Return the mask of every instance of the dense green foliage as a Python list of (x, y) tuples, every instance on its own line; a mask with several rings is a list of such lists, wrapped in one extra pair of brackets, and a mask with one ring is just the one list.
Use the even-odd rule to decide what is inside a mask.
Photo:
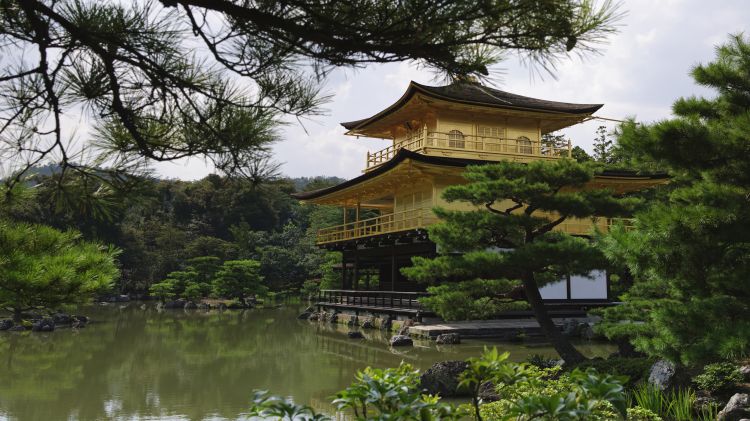
[(73, 231), (61, 231), (45, 226), (0, 220), (0, 309), (13, 313), (15, 319), (20, 320), (22, 313), (31, 310), (56, 310), (63, 305), (83, 302), (96, 294), (110, 289), (119, 273), (115, 260), (116, 250), (96, 243), (83, 241), (80, 234)]
[(514, 281), (498, 283), (502, 290), (487, 290), (488, 295), (510, 293), (509, 288), (520, 284), (531, 307), (544, 332), (565, 360), (572, 363), (583, 360), (583, 356), (572, 347), (553, 324), (541, 300), (539, 288), (573, 274), (588, 275), (592, 270), (607, 267), (603, 255), (589, 240), (554, 230), (570, 218), (612, 217), (628, 214), (636, 202), (632, 199), (614, 197), (608, 189), (579, 189), (593, 178), (595, 165), (562, 158), (553, 162), (537, 161), (526, 163), (504, 162), (468, 167), (463, 175), (469, 183), (449, 187), (443, 195), (448, 202), (464, 202), (477, 207), (471, 211), (436, 209), (436, 214), (444, 221), (430, 227), (430, 238), (438, 244), (442, 254), (435, 259), (415, 258), (413, 267), (401, 270), (410, 278), (424, 282), (475, 279), (506, 279)]
[(217, 296), (229, 298), (235, 298), (244, 303), (247, 298), (258, 295), (261, 296), (266, 294), (268, 288), (262, 284), (263, 278), (260, 274), (260, 263), (253, 260), (234, 260), (225, 262), (217, 272), (213, 284), (213, 291)]
[(575, 367), (583, 370), (592, 368), (600, 373), (624, 376), (628, 379), (625, 383), (625, 386), (632, 387), (648, 378), (652, 366), (655, 360), (651, 358), (639, 357), (632, 357), (628, 358), (611, 356), (605, 359), (593, 359), (583, 362)]
[[(419, 373), (406, 363), (397, 368), (383, 369), (368, 368), (358, 373), (351, 386), (337, 394), (334, 403), (338, 409), (354, 414), (354, 419), (361, 421), (378, 420), (402, 420), (429, 421), (465, 419), (472, 416), (479, 421), (523, 420), (623, 420), (625, 415), (627, 398), (619, 378), (607, 375), (600, 376), (593, 371), (575, 371), (569, 374), (559, 374), (560, 368), (544, 369), (508, 361), (508, 354), (486, 349), (480, 357), (468, 359), (469, 368), (461, 375), (461, 385), (473, 391), (474, 396), (471, 411), (466, 404), (458, 408), (440, 401), (440, 397), (420, 394)], [(257, 394), (250, 415), (275, 417), (282, 420), (331, 420), (308, 407), (293, 404), (282, 399), (261, 392)], [(503, 400), (483, 405), (477, 397), (479, 386), (488, 381), (493, 382)]]
[(627, 123), (621, 128), (620, 147), (641, 162), (652, 163), (668, 169), (674, 177), (674, 183), (665, 201), (653, 201), (653, 206), (638, 214), (634, 229), (618, 229), (602, 240), (603, 249), (611, 260), (627, 267), (633, 276), (634, 284), (621, 298), (625, 305), (606, 310), (603, 331), (611, 338), (630, 338), (638, 350), (687, 364), (738, 357), (750, 354), (750, 252), (750, 208), (746, 205), (750, 192), (750, 162), (747, 151), (750, 134), (750, 45), (743, 36), (736, 36), (718, 49), (715, 62), (696, 66), (691, 73), (698, 84), (715, 89), (717, 96), (711, 99), (691, 97), (677, 100), (673, 107), (676, 118), (649, 125)]
[(529, 367), (526, 372), (527, 380), (510, 384), (498, 384), (497, 390), (502, 399), (480, 406), (482, 418), (486, 420), (554, 420), (558, 421), (577, 420), (622, 420), (626, 412), (626, 396), (620, 378), (607, 375), (601, 376), (592, 371), (575, 371), (571, 373), (560, 373), (561, 367), (543, 369)]
[(289, 195), (297, 189), (315, 188), (342, 181), (334, 178), (312, 178), (296, 180), (280, 180), (256, 185), (247, 180), (212, 176), (194, 182), (148, 179), (139, 180), (136, 189), (127, 194), (107, 189), (104, 185), (93, 185), (92, 189), (101, 189), (101, 197), (94, 204), (108, 203), (105, 207), (78, 206), (54, 186), (57, 178), (54, 168), (33, 178), (34, 188), (21, 189), (17, 187), (0, 209), (7, 218), (45, 224), (62, 229), (72, 228), (81, 231), (86, 239), (110, 243), (123, 250), (118, 259), (123, 272), (115, 288), (121, 293), (146, 293), (154, 284), (161, 284), (153, 290), (157, 296), (171, 298), (204, 295), (218, 267), (223, 261), (249, 259), (261, 262), (260, 273), (272, 291), (298, 290), (306, 280), (326, 278), (331, 283), (335, 277), (331, 269), (333, 257), (314, 247), (314, 233), (319, 227), (339, 223), (342, 217), (339, 209), (301, 205)]

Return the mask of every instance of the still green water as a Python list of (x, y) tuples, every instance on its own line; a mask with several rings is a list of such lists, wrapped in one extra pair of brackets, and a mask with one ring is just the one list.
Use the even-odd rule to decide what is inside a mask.
[[(388, 335), (377, 331), (365, 331), (366, 340), (351, 340), (346, 337), (346, 327), (325, 325), (297, 320), (298, 306), (244, 311), (208, 312), (172, 310), (159, 312), (149, 306), (144, 309), (139, 302), (124, 306), (114, 305), (87, 308), (79, 311), (95, 321), (82, 330), (60, 329), (52, 333), (0, 332), (0, 419), (44, 421), (49, 420), (139, 420), (143, 419), (198, 420), (244, 419), (254, 389), (264, 389), (330, 413), (329, 397), (350, 383), (356, 371), (367, 366), (392, 367), (404, 361), (424, 370), (436, 361), (477, 356), (486, 344), (510, 351), (514, 359), (521, 360), (531, 353), (555, 355), (549, 347), (468, 340), (458, 346), (438, 347), (433, 343), (417, 341), (410, 349), (390, 349), (387, 343)], [(587, 355), (606, 355), (613, 350), (611, 346), (591, 343), (579, 345)]]

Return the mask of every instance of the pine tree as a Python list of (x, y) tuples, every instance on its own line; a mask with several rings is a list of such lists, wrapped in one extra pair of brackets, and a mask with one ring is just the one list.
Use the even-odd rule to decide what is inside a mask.
[(94, 294), (103, 292), (110, 288), (120, 273), (115, 262), (116, 250), (106, 248), (98, 244), (82, 241), (80, 234), (72, 231), (63, 232), (47, 226), (11, 222), (0, 219), (0, 293), (0, 309), (12, 313), (15, 320), (19, 321), (22, 317), (23, 312), (34, 310), (54, 310), (65, 304), (81, 303), (91, 299)]
[(599, 126), (596, 131), (596, 135), (593, 147), (593, 156), (596, 161), (601, 163), (608, 164), (612, 164), (614, 159), (613, 155), (614, 143), (611, 137), (607, 130), (606, 126)]
[(668, 168), (674, 180), (667, 199), (638, 214), (635, 230), (617, 230), (602, 240), (606, 254), (613, 260), (624, 263), (633, 275), (635, 285), (622, 297), (625, 305), (605, 311), (604, 332), (612, 338), (629, 338), (638, 350), (686, 364), (696, 364), (708, 360), (736, 357), (750, 353), (750, 226), (750, 205), (750, 160), (748, 156), (750, 141), (750, 42), (738, 34), (728, 43), (718, 48), (716, 61), (693, 68), (692, 75), (698, 84), (716, 89), (717, 95), (713, 99), (691, 97), (678, 99), (673, 106), (676, 118), (649, 125), (624, 124), (619, 141), (625, 152), (645, 163)]
[(507, 279), (520, 281), (529, 304), (544, 333), (565, 361), (574, 364), (584, 359), (581, 353), (573, 347), (554, 324), (542, 300), (540, 288), (571, 274), (588, 275), (592, 270), (603, 268), (605, 263), (602, 255), (589, 239), (573, 236), (554, 229), (570, 218), (583, 218), (620, 216), (631, 211), (635, 200), (614, 197), (608, 189), (581, 189), (594, 175), (593, 164), (581, 164), (569, 159), (561, 159), (553, 162), (539, 161), (528, 163), (503, 162), (466, 168), (464, 176), (469, 183), (448, 188), (443, 195), (448, 202), (466, 202), (476, 210), (455, 210), (435, 209), (436, 214), (444, 221), (430, 228), (430, 238), (438, 244), (442, 254), (434, 259), (414, 258), (414, 267), (402, 269), (407, 276), (418, 281), (482, 279)]

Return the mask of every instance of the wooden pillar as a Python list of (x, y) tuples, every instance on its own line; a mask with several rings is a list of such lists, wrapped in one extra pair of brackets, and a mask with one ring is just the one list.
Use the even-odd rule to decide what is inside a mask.
[(392, 250), (391, 261), (391, 291), (395, 291), (395, 286), (397, 275), (397, 271), (395, 249), (393, 252)]
[(352, 285), (352, 289), (358, 289), (359, 279), (359, 257), (357, 253), (355, 251), (354, 269), (353, 274)]
[(572, 295), (571, 284), (571, 278), (570, 274), (567, 274), (566, 277), (566, 288), (567, 300), (571, 300)]
[(342, 289), (348, 289), (347, 287), (346, 258), (344, 253), (342, 253), (342, 258), (341, 262), (342, 266)]
[(355, 225), (354, 223), (355, 231), (355, 235), (354, 233), (355, 238), (360, 236), (361, 234), (359, 230), (360, 210), (361, 204), (358, 200), (356, 207), (355, 214)]

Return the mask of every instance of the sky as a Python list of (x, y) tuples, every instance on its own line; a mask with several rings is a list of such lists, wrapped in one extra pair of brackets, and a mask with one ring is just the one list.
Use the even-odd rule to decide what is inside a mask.
[[(750, 36), (750, 0), (624, 0), (622, 6), (627, 15), (620, 21), (620, 32), (612, 36), (598, 55), (590, 55), (583, 59), (575, 57), (561, 61), (553, 76), (535, 73), (513, 55), (500, 65), (501, 72), (493, 74), (496, 88), (522, 95), (557, 101), (606, 104), (596, 115), (616, 119), (634, 117), (641, 122), (650, 122), (670, 117), (672, 103), (677, 97), (695, 95), (712, 96), (712, 91), (694, 84), (689, 72), (694, 65), (711, 61), (715, 54), (715, 46), (726, 41), (729, 33), (747, 32)], [(376, 151), (388, 146), (388, 141), (346, 136), (339, 123), (369, 117), (390, 105), (402, 95), (410, 81), (434, 85), (441, 84), (428, 69), (419, 69), (405, 62), (382, 65), (370, 65), (363, 69), (336, 70), (329, 77), (324, 91), (333, 95), (331, 102), (326, 105), (326, 115), (302, 122), (292, 121), (281, 129), (280, 141), (274, 146), (275, 159), (282, 164), (281, 170), (284, 175), (292, 177), (325, 175), (352, 178), (362, 173), (367, 151)], [(156, 172), (164, 177), (186, 179), (200, 179), (214, 170), (200, 159), (193, 159), (155, 165)], [(602, 122), (592, 121), (562, 130), (574, 143), (591, 152), (595, 131)]]

